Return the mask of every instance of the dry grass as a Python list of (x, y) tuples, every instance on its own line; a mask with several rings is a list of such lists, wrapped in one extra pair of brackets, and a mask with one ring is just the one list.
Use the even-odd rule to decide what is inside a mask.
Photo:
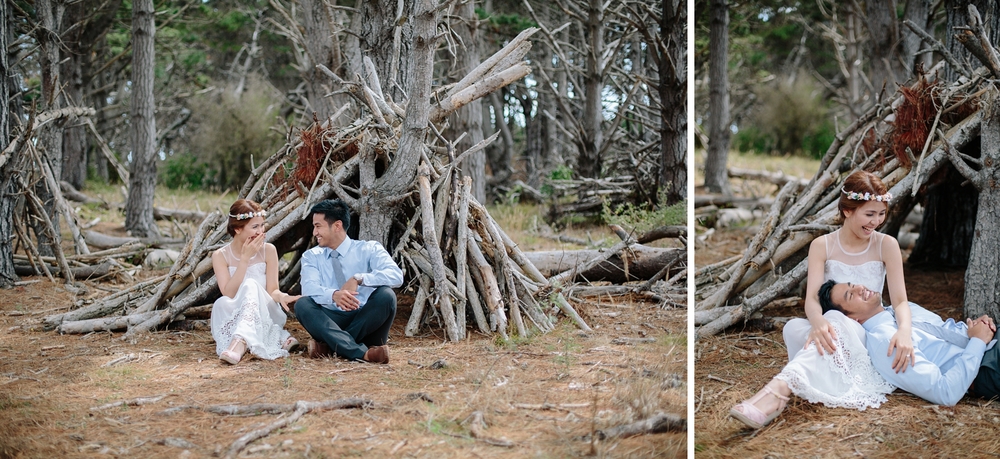
[[(39, 329), (40, 317), (70, 307), (77, 299), (57, 284), (40, 281), (0, 292), (0, 419), (0, 457), (213, 457), (224, 453), (236, 438), (288, 415), (224, 416), (193, 409), (170, 415), (163, 411), (181, 405), (284, 403), (363, 397), (374, 402), (370, 408), (312, 413), (248, 447), (240, 457), (511, 457), (687, 457), (685, 432), (638, 436), (592, 443), (586, 439), (596, 429), (605, 429), (657, 411), (686, 414), (686, 311), (661, 308), (623, 297), (576, 305), (595, 331), (585, 335), (563, 317), (554, 333), (506, 342), (474, 332), (461, 343), (446, 343), (440, 330), (425, 330), (421, 336), (407, 338), (402, 332), (413, 298), (403, 291), (391, 338), (391, 365), (374, 365), (333, 359), (311, 360), (299, 355), (277, 361), (250, 359), (232, 367), (218, 362), (208, 329), (157, 331), (134, 343), (120, 341), (121, 332), (63, 336)], [(507, 448), (472, 438), (464, 420), (476, 410), (484, 413), (487, 436), (510, 440), (515, 446)], [(185, 195), (176, 197), (177, 204), (198, 202), (202, 210), (229, 205), (231, 195)], [(165, 399), (146, 405), (90, 410), (102, 404), (166, 394)], [(95, 209), (111, 234), (121, 231), (120, 221), (109, 221), (117, 212)], [(654, 337), (655, 342), (627, 346), (611, 343), (617, 337)], [(287, 329), (302, 342), (309, 338), (301, 325), (290, 319)], [(132, 353), (134, 360), (106, 367), (107, 362)], [(157, 205), (174, 208), (170, 196), (158, 196)], [(106, 295), (92, 283), (92, 297)], [(447, 364), (435, 370), (429, 365), (442, 359)]]
[[(727, 167), (731, 168), (763, 170), (774, 172), (781, 171), (788, 175), (808, 179), (814, 176), (819, 167), (820, 161), (803, 155), (776, 155), (752, 153), (747, 153), (731, 150), (728, 157)], [(730, 185), (734, 194), (745, 197), (762, 197), (775, 194), (780, 189), (776, 185), (763, 183), (754, 180), (730, 179)], [(697, 191), (701, 191), (704, 183), (704, 171), (706, 155), (706, 150), (696, 150), (695, 155), (695, 180)]]

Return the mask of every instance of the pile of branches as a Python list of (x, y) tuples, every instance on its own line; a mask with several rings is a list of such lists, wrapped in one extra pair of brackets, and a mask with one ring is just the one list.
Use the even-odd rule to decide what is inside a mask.
[[(384, 95), (374, 70), (367, 79), (348, 82), (321, 68), (368, 112), (346, 127), (334, 127), (334, 121), (349, 108), (347, 104), (328, 120), (317, 120), (309, 128), (290, 135), (287, 144), (255, 169), (238, 195), (261, 203), (268, 211), (266, 240), (274, 244), (280, 257), (292, 253), (289, 265), (280, 275), (280, 288), (295, 293), (300, 275), (300, 258), (311, 242), (310, 208), (322, 199), (342, 198), (360, 213), (369, 212), (374, 198), (389, 200), (400, 215), (384, 244), (416, 288), (416, 299), (405, 329), (410, 336), (429, 322), (437, 322), (451, 341), (467, 337), (466, 317), (472, 316), (480, 332), (508, 337), (509, 330), (521, 336), (552, 330), (560, 312), (586, 332), (591, 329), (562, 293), (579, 272), (585, 272), (636, 243), (630, 237), (599, 256), (549, 278), (541, 274), (480, 203), (470, 195), (471, 179), (458, 175), (461, 159), (484, 148), (496, 135), (456, 155), (455, 142), (445, 139), (434, 124), (459, 106), (525, 75), (529, 69), (520, 60), (527, 51), (530, 28), (445, 93), (430, 110), (427, 138), (412, 135), (416, 129), (410, 113), (413, 101), (393, 101)], [(45, 325), (67, 334), (127, 328), (128, 339), (181, 318), (189, 308), (215, 300), (220, 294), (212, 271), (211, 254), (227, 242), (226, 219), (220, 212), (209, 213), (166, 275), (133, 285), (83, 308), (43, 318)], [(387, 175), (405, 154), (419, 151), (417, 172), (399, 196), (377, 196), (377, 170)], [(375, 68), (367, 58), (366, 67)]]
[(807, 183), (789, 181), (782, 186), (764, 218), (760, 229), (743, 254), (698, 269), (695, 275), (696, 297), (695, 323), (697, 336), (710, 336), (749, 318), (766, 305), (797, 290), (807, 275), (806, 255), (812, 239), (836, 229), (841, 180), (854, 170), (867, 170), (881, 178), (904, 211), (890, 213), (884, 226), (898, 226), (915, 203), (917, 194), (934, 173), (959, 156), (957, 151), (979, 137), (983, 115), (976, 90), (989, 77), (985, 68), (969, 74), (970, 78), (948, 86), (932, 79), (942, 66), (943, 61), (909, 85), (900, 89), (890, 101), (877, 104), (839, 133), (823, 157), (818, 173)]
[[(434, 156), (420, 167), (414, 196), (403, 203), (411, 209), (405, 231), (391, 253), (418, 283), (416, 302), (406, 328), (408, 335), (417, 332), (427, 310), (435, 310), (451, 338), (465, 337), (465, 308), (471, 309), (480, 331), (506, 333), (508, 320), (514, 323), (521, 337), (530, 334), (526, 321), (542, 332), (552, 330), (551, 306), (560, 309), (586, 331), (589, 327), (554, 286), (566, 281), (570, 275), (545, 279), (482, 206), (469, 194), (470, 178), (453, 181), (456, 169)], [(300, 258), (310, 242), (309, 208), (319, 200), (336, 198), (335, 189), (357, 184), (361, 150), (384, 147), (395, 141), (371, 117), (357, 121), (345, 129), (315, 124), (254, 170), (239, 195), (260, 202), (269, 212), (266, 219), (267, 241), (275, 244), (280, 255), (294, 253), (290, 266), (281, 276), (281, 288), (292, 291), (299, 277)], [(63, 333), (85, 333), (94, 331), (127, 328), (131, 335), (163, 325), (179, 317), (188, 308), (219, 297), (216, 279), (211, 275), (211, 253), (227, 243), (226, 220), (220, 212), (213, 212), (204, 220), (167, 275), (136, 284), (84, 308), (46, 317), (43, 322)], [(437, 241), (427, 244), (450, 225), (456, 234), (443, 238), (449, 250), (442, 251)], [(314, 169), (315, 146), (321, 146), (323, 161)], [(442, 264), (447, 254), (449, 265)]]

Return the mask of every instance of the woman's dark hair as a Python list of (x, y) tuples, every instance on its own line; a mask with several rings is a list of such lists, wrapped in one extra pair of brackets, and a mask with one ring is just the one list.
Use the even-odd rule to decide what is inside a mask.
[(238, 219), (235, 216), (242, 214), (259, 212), (263, 209), (259, 204), (253, 201), (244, 199), (239, 199), (230, 206), (227, 229), (227, 233), (232, 237), (236, 235), (236, 229), (241, 229), (249, 223), (250, 218)]
[[(854, 212), (869, 201), (859, 200), (850, 199), (845, 192), (851, 192), (863, 194), (868, 193), (872, 195), (883, 195), (888, 193), (888, 189), (879, 177), (867, 171), (859, 170), (851, 174), (844, 180), (838, 203), (838, 207), (840, 212), (839, 220), (843, 220), (846, 216), (846, 211)], [(889, 203), (885, 203), (887, 207)]]
[(346, 203), (339, 199), (325, 200), (318, 203), (312, 207), (310, 216), (316, 214), (320, 214), (324, 215), (324, 219), (328, 224), (332, 224), (339, 220), (341, 221), (345, 232), (349, 229), (351, 221), (350, 210)]
[(818, 292), (819, 300), (823, 313), (833, 310), (843, 312), (843, 309), (832, 301), (832, 288), (838, 283), (834, 280), (830, 280), (821, 285)]

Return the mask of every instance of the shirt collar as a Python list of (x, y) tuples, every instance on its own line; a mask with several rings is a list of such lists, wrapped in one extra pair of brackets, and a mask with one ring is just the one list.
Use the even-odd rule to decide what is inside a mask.
[(879, 312), (861, 324), (866, 331), (871, 331), (880, 325), (887, 323), (894, 323), (895, 320), (891, 312), (884, 310)]
[(352, 240), (349, 236), (345, 236), (344, 240), (337, 248), (328, 250), (328, 256), (332, 257), (334, 252), (339, 253), (341, 257), (346, 256), (350, 251), (352, 244)]

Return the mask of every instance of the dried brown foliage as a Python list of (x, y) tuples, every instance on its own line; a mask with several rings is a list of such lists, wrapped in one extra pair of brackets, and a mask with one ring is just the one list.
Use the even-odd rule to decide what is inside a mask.
[(295, 182), (301, 183), (310, 187), (318, 174), (325, 155), (324, 142), (324, 130), (319, 122), (315, 121), (310, 127), (301, 131), (300, 136), (301, 143), (297, 150), (297, 159), (295, 168), (292, 174)]
[(919, 156), (923, 148), (935, 117), (940, 108), (935, 102), (941, 89), (939, 82), (928, 82), (922, 75), (913, 86), (901, 86), (899, 90), (903, 97), (903, 101), (895, 111), (895, 121), (891, 123), (893, 127), (889, 134), (889, 148), (902, 165), (909, 166), (910, 161), (905, 149), (909, 148), (914, 157)]

